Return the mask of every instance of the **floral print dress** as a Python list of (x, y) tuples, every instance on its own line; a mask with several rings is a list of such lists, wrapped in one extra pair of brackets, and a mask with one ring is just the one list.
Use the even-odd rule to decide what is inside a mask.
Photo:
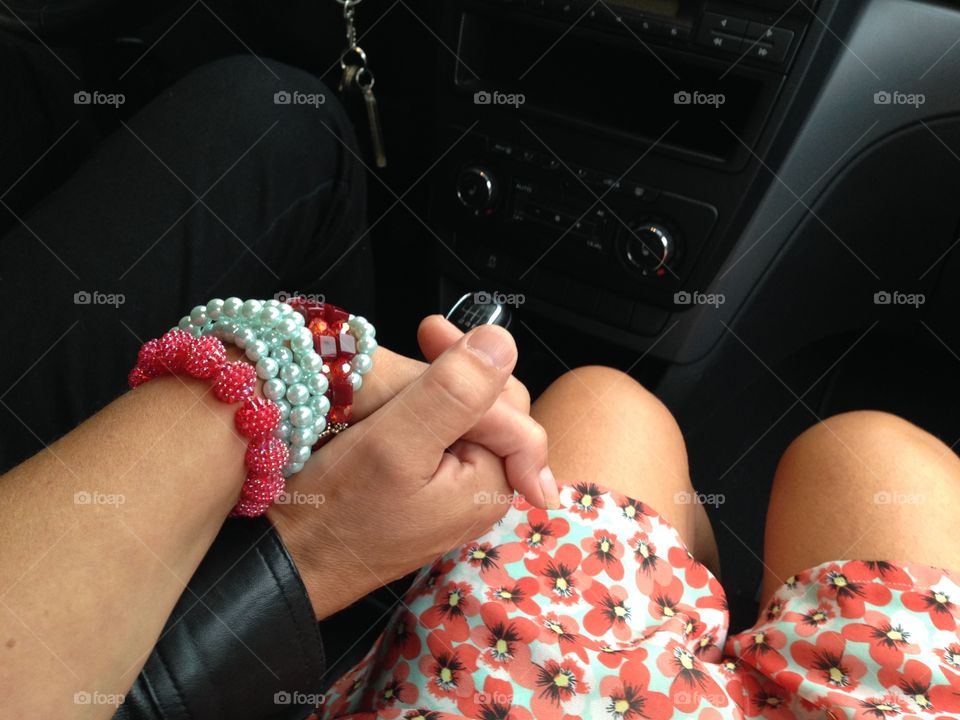
[(563, 488), (561, 510), (544, 512), (518, 499), (500, 523), (486, 535), (451, 552), (420, 574), (368, 656), (336, 683), (315, 713), (318, 720), (416, 719), (551, 720), (666, 720), (670, 718), (791, 720), (795, 718), (848, 718), (860, 720), (960, 718), (960, 589), (946, 571), (910, 563), (835, 561), (805, 571), (781, 585), (752, 629), (728, 637), (728, 613), (724, 591), (714, 576), (691, 556), (676, 530), (648, 505), (589, 482)]

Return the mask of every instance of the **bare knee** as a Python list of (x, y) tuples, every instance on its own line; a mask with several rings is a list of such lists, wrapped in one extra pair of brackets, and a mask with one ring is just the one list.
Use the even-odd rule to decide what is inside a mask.
[[(617, 475), (624, 478), (658, 478), (678, 491), (690, 490), (687, 456), (681, 432), (671, 413), (658, 398), (626, 374), (608, 367), (586, 366), (566, 373), (549, 386), (533, 406), (531, 415), (547, 429), (551, 458), (580, 471), (598, 463), (616, 470)], [(620, 491), (636, 496), (627, 486)]]
[(557, 402), (573, 403), (574, 421), (581, 424), (599, 424), (619, 438), (658, 447), (661, 453), (686, 467), (686, 454), (682, 434), (672, 413), (656, 396), (627, 374), (615, 369), (603, 366), (585, 366), (567, 372), (550, 385), (533, 407), (534, 416), (554, 408)]
[(698, 559), (717, 567), (716, 547), (703, 506), (691, 502), (691, 487), (685, 446), (680, 428), (670, 411), (656, 396), (626, 374), (608, 367), (588, 366), (568, 372), (555, 381), (533, 405), (532, 414), (548, 430), (551, 460), (561, 482), (589, 478), (602, 482), (605, 486), (649, 504), (663, 515), (679, 532)]
[(957, 479), (960, 475), (960, 462), (952, 450), (932, 435), (898, 416), (878, 411), (855, 411), (833, 416), (802, 433), (788, 448), (781, 459), (775, 478), (772, 501), (796, 502), (799, 498), (821, 496), (846, 506), (884, 505), (901, 506), (897, 514), (909, 518), (915, 517), (917, 506), (926, 506), (944, 491), (956, 492)]
[(846, 559), (910, 561), (945, 567), (960, 567), (955, 548), (942, 540), (952, 534), (960, 498), (960, 459), (938, 439), (902, 418), (884, 412), (862, 411), (833, 416), (802, 433), (786, 450), (776, 472), (766, 524), (764, 596), (769, 597), (785, 576), (829, 560)]
[(944, 447), (940, 441), (919, 427), (896, 415), (887, 412), (871, 410), (860, 410), (847, 412), (835, 415), (814, 425), (798, 437), (794, 444), (818, 443), (824, 440), (848, 443), (852, 445), (862, 447), (882, 445), (889, 443), (920, 442), (927, 445), (937, 445)]
[(679, 429), (670, 411), (657, 397), (626, 373), (606, 366), (584, 366), (567, 372), (551, 384), (544, 394), (555, 393), (567, 394), (571, 393), (579, 395), (585, 411), (615, 415), (620, 412), (630, 415), (647, 415), (653, 422), (666, 424), (665, 429), (679, 433)]

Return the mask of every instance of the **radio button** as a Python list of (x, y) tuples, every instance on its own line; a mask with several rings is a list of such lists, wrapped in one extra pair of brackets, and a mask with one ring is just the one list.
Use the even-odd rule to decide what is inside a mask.
[(703, 25), (697, 38), (697, 44), (707, 47), (719, 52), (730, 53), (739, 53), (744, 40), (740, 37), (732, 36), (712, 30)]
[(748, 38), (753, 39), (758, 39), (771, 44), (776, 44), (781, 41), (786, 41), (788, 45), (794, 35), (793, 31), (776, 26), (764, 23), (750, 22), (744, 35)]
[(641, 200), (647, 202), (655, 200), (658, 196), (660, 192), (658, 189), (645, 186), (635, 183), (629, 182), (623, 184), (625, 193), (632, 198)]
[(584, 0), (567, 0), (564, 2), (559, 3), (559, 9), (562, 13), (570, 15), (575, 15), (579, 16), (585, 12), (590, 5)]
[(704, 13), (701, 23), (701, 30), (704, 28), (711, 32), (715, 31), (723, 34), (735, 36), (743, 36), (747, 34), (748, 26), (748, 21), (744, 19), (716, 13)]
[(692, 29), (688, 26), (672, 26), (669, 33), (671, 38), (686, 41), (691, 37)]
[(468, 264), (481, 275), (507, 281), (514, 287), (522, 290), (528, 289), (535, 279), (537, 270), (530, 268), (530, 262), (492, 249), (482, 248), (477, 248), (468, 255)]
[(612, 9), (608, 8), (598, 16), (599, 21), (607, 25), (613, 25), (611, 26), (621, 27), (625, 26), (627, 21), (623, 16)]
[(786, 48), (771, 45), (758, 41), (745, 40), (743, 44), (743, 49), (747, 51), (744, 56), (766, 62), (782, 62), (786, 56)]
[(513, 191), (518, 199), (524, 198), (529, 198), (533, 196), (535, 192), (535, 187), (530, 181), (522, 179), (515, 179), (512, 184)]
[(600, 18), (602, 13), (607, 12), (603, 9), (598, 9), (595, 5), (591, 5), (587, 11), (586, 10), (585, 18), (590, 21), (595, 21)]
[(518, 153), (518, 148), (512, 144), (496, 141), (491, 141), (489, 146), (491, 153), (505, 157), (515, 157)]
[(537, 162), (541, 168), (549, 170), (558, 170), (563, 166), (559, 159), (552, 155), (542, 153), (537, 154)]
[(794, 37), (794, 31), (786, 29), (753, 22), (748, 25), (747, 38), (744, 42), (744, 49), (749, 48), (749, 56), (763, 61), (780, 63), (784, 61), (789, 53)]
[(622, 191), (627, 183), (622, 182), (619, 178), (612, 176), (605, 176), (600, 178), (599, 182), (597, 184), (600, 190), (605, 193), (608, 192), (617, 192)]
[(685, 41), (689, 39), (691, 32), (689, 26), (671, 23), (664, 24), (662, 22), (655, 30), (656, 35), (677, 41)]
[[(606, 240), (594, 234), (588, 236), (571, 233), (560, 242), (560, 257), (570, 262), (572, 266), (581, 270), (606, 261), (608, 244)], [(591, 228), (592, 232), (596, 233), (596, 228)]]
[(635, 18), (627, 17), (626, 22), (629, 26), (641, 32), (653, 35), (658, 35), (665, 36), (665, 27), (662, 23), (643, 17)]
[(600, 174), (585, 168), (574, 168), (574, 172), (579, 180), (588, 185), (594, 185), (599, 183), (601, 178)]

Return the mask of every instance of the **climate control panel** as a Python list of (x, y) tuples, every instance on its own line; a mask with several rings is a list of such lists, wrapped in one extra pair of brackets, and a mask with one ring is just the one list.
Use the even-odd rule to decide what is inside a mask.
[(498, 257), (496, 268), (511, 267), (514, 283), (523, 288), (539, 273), (560, 276), (593, 288), (601, 288), (632, 300), (644, 299), (667, 308), (718, 219), (714, 207), (630, 176), (569, 163), (548, 151), (470, 132), (451, 155), (447, 182), (438, 186), (446, 188), (445, 216), (465, 257), (482, 259), (492, 253)]

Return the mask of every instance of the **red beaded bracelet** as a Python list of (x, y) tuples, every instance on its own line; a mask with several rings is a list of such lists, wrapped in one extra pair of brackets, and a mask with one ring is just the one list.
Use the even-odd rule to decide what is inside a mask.
[(148, 341), (139, 351), (137, 364), (128, 377), (128, 385), (133, 389), (154, 378), (170, 374), (184, 374), (197, 379), (212, 380), (213, 395), (219, 400), (231, 404), (242, 403), (235, 416), (235, 425), (240, 434), (249, 439), (245, 460), (248, 472), (232, 516), (254, 517), (262, 515), (270, 505), (285, 489), (285, 481), (281, 471), (288, 460), (289, 452), (287, 445), (272, 435), (281, 422), (281, 409), (269, 400), (255, 396), (257, 377), (255, 369), (245, 361), (228, 362), (226, 348), (221, 340), (211, 336), (194, 337), (186, 331), (172, 329), (160, 338)]

